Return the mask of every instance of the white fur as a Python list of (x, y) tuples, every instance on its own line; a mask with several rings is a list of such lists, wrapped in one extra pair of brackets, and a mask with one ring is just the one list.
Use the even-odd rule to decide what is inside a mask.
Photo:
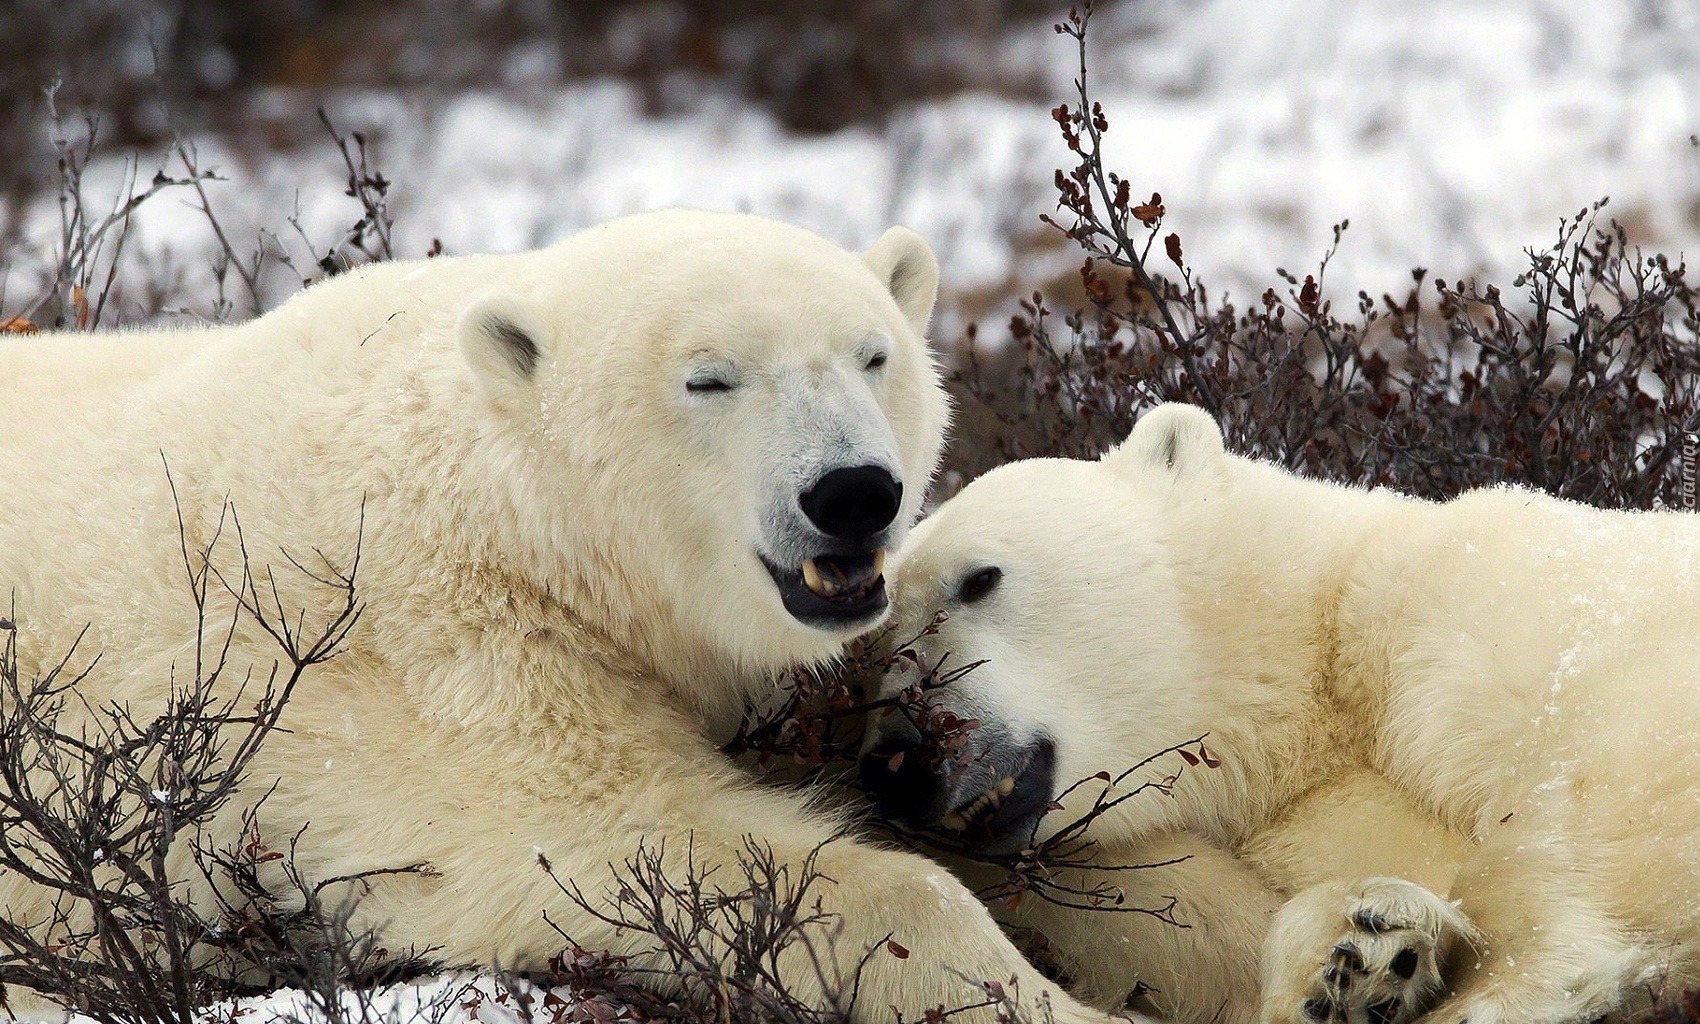
[[(171, 677), (193, 665), (193, 627), (167, 465), (194, 551), (233, 507), (256, 571), (275, 571), (285, 607), (319, 621), (325, 597), (289, 568), (283, 553), (347, 564), (359, 539), (362, 617), (343, 654), (309, 675), (250, 773), (249, 799), (276, 788), (261, 810), (264, 837), (280, 847), (305, 824), (298, 861), (311, 879), (426, 861), (438, 875), (382, 879), (361, 905), (360, 923), (382, 926), (386, 945), (439, 947), (443, 959), (536, 968), (562, 944), (543, 911), (586, 946), (642, 952), (564, 900), (534, 861), (540, 849), (562, 875), (595, 896), (642, 840), (727, 874), (747, 834), (793, 865), (843, 826), (793, 792), (752, 785), (716, 751), (744, 704), (780, 668), (836, 657), (848, 633), (808, 627), (789, 616), (757, 556), (796, 548), (795, 489), (836, 464), (879, 460), (906, 485), (892, 544), (913, 518), (938, 455), (948, 410), (923, 336), (938, 276), (931, 252), (915, 234), (894, 228), (862, 259), (798, 229), (750, 217), (666, 211), (607, 224), (541, 252), (369, 266), (315, 287), (249, 325), (174, 333), (28, 338), (0, 343), (0, 591), (14, 600), (26, 676), (59, 659), (86, 625), (81, 654), (102, 656), (82, 695), (157, 708)], [(889, 932), (914, 956), (875, 955), (862, 979), (859, 1018), (970, 1001), (958, 976), (1020, 980), (1027, 997), (1048, 996), (1065, 1021), (1100, 1019), (1037, 978), (966, 891), (921, 858), (842, 839), (821, 854), (826, 909), (843, 915), (836, 953), (846, 969)], [(276, 648), (250, 624), (238, 631), (229, 678), (273, 664)], [(0, 877), (6, 914), (40, 914), (43, 895), (15, 877)], [(714, 395), (686, 391), (693, 374), (733, 375), (737, 387)], [(228, 523), (213, 560), (230, 574), (239, 560)], [(786, 965), (799, 992), (810, 993), (812, 971), (798, 959)]]
[[(1123, 446), (1097, 463), (1035, 459), (988, 472), (915, 529), (893, 572), (903, 635), (942, 609), (950, 619), (920, 646), (928, 658), (989, 662), (940, 694), (1018, 742), (1046, 733), (1058, 742), (1057, 788), (1100, 771), (1119, 772), (1150, 752), (1201, 734), (1222, 767), (1187, 767), (1171, 756), (1132, 783), (1185, 769), (1171, 795), (1134, 799), (1096, 825), (1100, 863), (1192, 857), (1162, 870), (1106, 876), (1144, 906), (1175, 894), (1186, 931), (1127, 915), (1060, 911), (1029, 897), (1018, 915), (1048, 933), (1093, 999), (1112, 1005), (1138, 980), (1157, 987), (1156, 1003), (1182, 1020), (1242, 1022), (1262, 1018), (1298, 1023), (1338, 940), (1379, 941), (1348, 920), (1359, 909), (1392, 918), (1421, 954), (1447, 967), (1435, 1024), (1585, 1021), (1620, 1001), (1636, 979), (1660, 978), (1672, 993), (1700, 983), (1700, 517), (1685, 513), (1608, 513), (1510, 487), (1470, 493), (1443, 505), (1316, 482), (1223, 452), (1219, 430), (1198, 410), (1168, 405), (1146, 415)], [(963, 575), (989, 564), (1004, 572), (997, 590), (968, 606), (953, 598)], [(1045, 820), (1041, 836), (1078, 814), (1100, 783)], [(1408, 984), (1401, 1022), (1434, 1002)]]

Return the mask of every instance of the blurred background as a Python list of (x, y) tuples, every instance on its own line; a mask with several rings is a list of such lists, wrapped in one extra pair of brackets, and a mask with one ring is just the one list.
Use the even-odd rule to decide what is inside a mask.
[[(191, 142), (209, 204), (235, 250), (311, 257), (343, 236), (362, 210), (346, 193), (348, 171), (315, 111), (367, 141), (371, 168), (382, 173), (396, 256), (529, 248), (619, 214), (668, 205), (745, 210), (794, 221), (855, 248), (902, 221), (933, 241), (946, 273), (941, 342), (973, 320), (1002, 318), (1019, 294), (1076, 283), (1077, 254), (1037, 216), (1054, 206), (1053, 169), (1067, 163), (1048, 109), (1071, 96), (1073, 42), (1051, 31), (1067, 4), (1048, 0), (0, 0), (0, 270), (0, 318), (27, 305), (64, 238), (55, 165), (66, 149), (89, 154), (79, 189), (91, 208), (108, 210), (164, 172), (183, 174), (177, 143)], [(1351, 223), (1324, 286), (1334, 296), (1404, 291), (1414, 265), (1446, 277), (1515, 275), (1525, 246), (1550, 244), (1561, 219), (1604, 195), (1634, 242), (1676, 255), (1700, 236), (1700, 0), (1102, 0), (1092, 24), (1092, 87), (1110, 115), (1109, 158), (1141, 194), (1161, 191), (1192, 266), (1213, 288), (1250, 300), (1276, 280), (1276, 267), (1314, 268), (1340, 220)], [(195, 195), (179, 189), (146, 202), (128, 226), (120, 284), (106, 322), (243, 313), (214, 304), (219, 244)], [(301, 280), (273, 258), (260, 306), (282, 300)], [(91, 149), (85, 113), (99, 124)]]

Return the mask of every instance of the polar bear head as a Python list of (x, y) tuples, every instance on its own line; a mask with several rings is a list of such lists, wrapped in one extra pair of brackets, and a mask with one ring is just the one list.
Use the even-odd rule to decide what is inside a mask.
[[(923, 739), (908, 717), (891, 712), (871, 723), (862, 761), (863, 782), (889, 815), (913, 827), (952, 829), (968, 845), (992, 853), (1016, 850), (1078, 816), (1043, 812), (1073, 784), (1105, 771), (1116, 775), (1141, 757), (1211, 729), (1209, 682), (1201, 680), (1202, 637), (1183, 604), (1184, 581), (1208, 554), (1187, 543), (1190, 509), (1210, 506), (1229, 462), (1217, 425), (1198, 409), (1170, 404), (1145, 415), (1126, 442), (1097, 462), (1039, 458), (1005, 465), (980, 477), (919, 525), (894, 565), (894, 638), (909, 640), (927, 667), (976, 667), (928, 696), (931, 703), (979, 725), (967, 734), (966, 763), (944, 772), (934, 756), (895, 756), (916, 749)], [(1103, 791), (1101, 783), (1075, 788), (1064, 808)], [(886, 697), (914, 682), (913, 672), (887, 677)]]
[(477, 298), (459, 318), (456, 332), (487, 445), (510, 493), (519, 557), (577, 614), (664, 677), (697, 687), (835, 656), (845, 640), (879, 622), (888, 610), (882, 562), (912, 524), (939, 455), (949, 409), (924, 338), (939, 279), (934, 255), (914, 232), (893, 227), (864, 254), (851, 254), (804, 230), (749, 216), (666, 210), (611, 222), (533, 255), (493, 293)]

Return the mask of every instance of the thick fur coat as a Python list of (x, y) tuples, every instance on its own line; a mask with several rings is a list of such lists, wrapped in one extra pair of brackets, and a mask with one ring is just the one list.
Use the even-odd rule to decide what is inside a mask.
[[(686, 851), (731, 883), (747, 836), (794, 868), (844, 825), (795, 792), (753, 784), (718, 753), (745, 704), (786, 667), (825, 661), (884, 613), (883, 579), (867, 585), (853, 614), (809, 605), (798, 569), (831, 547), (798, 502), (835, 469), (863, 467), (897, 491), (853, 554), (862, 571), (905, 535), (937, 460), (948, 410), (923, 336), (938, 282), (933, 254), (916, 235), (895, 227), (865, 254), (850, 254), (807, 232), (751, 217), (668, 211), (610, 223), (540, 252), (376, 265), (324, 282), (251, 324), (177, 332), (28, 338), (0, 342), (0, 591), (14, 609), (25, 678), (60, 659), (82, 633), (78, 658), (101, 655), (78, 696), (154, 709), (195, 661), (195, 616), (184, 581), (184, 546), (239, 580), (238, 520), (251, 571), (276, 579), (284, 609), (318, 622), (326, 599), (285, 558), (349, 566), (358, 548), (361, 617), (340, 656), (308, 673), (249, 774), (264, 836), (279, 846), (305, 826), (296, 859), (310, 879), (425, 862), (434, 873), (378, 879), (358, 913), (392, 947), (435, 947), (446, 961), (539, 968), (563, 944), (543, 912), (588, 947), (644, 956), (643, 942), (576, 909), (538, 866), (538, 853), (593, 899), (606, 895), (611, 868), (647, 844), (681, 872)], [(1064, 1021), (1101, 1019), (1037, 977), (959, 882), (920, 857), (842, 838), (821, 850), (825, 910), (841, 916), (831, 968), (845, 974), (889, 934), (913, 955), (874, 955), (860, 979), (860, 1019), (973, 1001), (960, 976), (1021, 981), (1024, 998), (1049, 998)], [(275, 663), (277, 646), (247, 620), (236, 630), (230, 677)], [(44, 894), (16, 876), (0, 876), (4, 913), (39, 920)], [(784, 965), (795, 992), (819, 1002), (832, 998), (800, 951)], [(228, 621), (232, 601), (214, 591), (213, 625)], [(218, 828), (234, 834), (240, 799)]]

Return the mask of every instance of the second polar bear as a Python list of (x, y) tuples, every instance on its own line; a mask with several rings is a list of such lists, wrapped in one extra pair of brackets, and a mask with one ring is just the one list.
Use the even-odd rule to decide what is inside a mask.
[[(969, 769), (941, 777), (920, 757), (892, 760), (920, 738), (895, 717), (872, 730), (863, 773), (890, 813), (993, 852), (1021, 849), (1079, 818), (1096, 799), (1159, 783), (1092, 822), (1095, 864), (1158, 864), (1125, 873), (1073, 867), (1052, 880), (1079, 890), (1120, 885), (1130, 906), (1161, 907), (1173, 895), (1182, 929), (1148, 915), (1069, 910), (1029, 897), (1015, 915), (1044, 933), (1091, 998), (1118, 1004), (1137, 981), (1163, 1011), (1185, 1021), (1382, 1024), (1588, 1021), (1646, 991), (1682, 992), (1700, 981), (1700, 516), (1600, 511), (1512, 487), (1474, 492), (1442, 504), (1322, 483), (1226, 453), (1219, 428), (1199, 409), (1169, 405), (1145, 415), (1124, 444), (1098, 461), (1036, 460), (1004, 466), (976, 481), (916, 529), (893, 571), (899, 629), (912, 636), (941, 611), (949, 618), (917, 643), (926, 661), (985, 662), (933, 698), (980, 722)], [(1151, 753), (1201, 735), (1211, 757), (1164, 757), (1111, 787), (1094, 778), (1045, 811), (1076, 780), (1121, 772)]]

